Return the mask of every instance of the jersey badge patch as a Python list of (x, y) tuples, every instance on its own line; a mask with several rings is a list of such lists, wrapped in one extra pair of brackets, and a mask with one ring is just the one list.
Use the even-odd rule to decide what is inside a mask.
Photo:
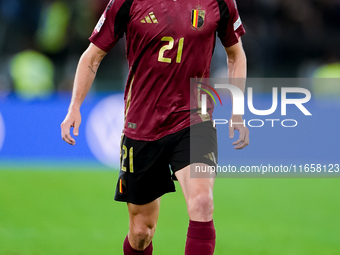
[(95, 28), (96, 31), (99, 32), (101, 28), (105, 21), (104, 13), (99, 20)]
[(195, 28), (201, 28), (204, 24), (205, 15), (205, 11), (204, 10), (192, 9), (191, 16), (191, 25)]
[(235, 32), (241, 25), (242, 23), (240, 16), (234, 24), (233, 23), (234, 29)]
[(137, 128), (137, 124), (135, 123), (128, 122), (128, 128), (136, 129)]

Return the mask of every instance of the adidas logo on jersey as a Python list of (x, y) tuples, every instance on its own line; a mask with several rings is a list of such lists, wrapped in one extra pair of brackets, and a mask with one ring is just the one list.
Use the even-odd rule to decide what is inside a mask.
[(143, 20), (142, 18), (141, 23), (158, 23), (158, 22), (153, 12), (150, 12), (148, 16), (146, 16)]

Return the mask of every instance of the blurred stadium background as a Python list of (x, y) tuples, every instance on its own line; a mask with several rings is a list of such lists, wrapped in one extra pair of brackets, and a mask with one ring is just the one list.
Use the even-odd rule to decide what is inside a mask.
[[(124, 50), (124, 40), (120, 41), (102, 62), (95, 82), (82, 108), (83, 120), (76, 146), (69, 146), (61, 140), (59, 126), (66, 113), (71, 96), (72, 85), (78, 59), (89, 43), (88, 39), (108, 0), (76, 0), (72, 1), (54, 0), (0, 0), (0, 254), (10, 255), (67, 254), (122, 254), (121, 245), (127, 231), (128, 222), (125, 204), (112, 202), (118, 167), (119, 144), (123, 118), (123, 102), (122, 95), (128, 70)], [(215, 221), (218, 234), (216, 254), (339, 254), (340, 246), (339, 192), (340, 188), (338, 179), (217, 179), (215, 192), (216, 208)], [(242, 38), (248, 61), (249, 77), (340, 78), (340, 1), (334, 0), (238, 0), (238, 6), (247, 34)], [(282, 160), (298, 159), (302, 150), (303, 160), (316, 158), (322, 162), (339, 163), (339, 140), (340, 84), (335, 82), (331, 88), (318, 84), (311, 88), (313, 97), (333, 102), (325, 108), (332, 109), (326, 116), (320, 109), (316, 114), (324, 123), (309, 130), (306, 126), (299, 129), (296, 139), (301, 139), (292, 146), (291, 140), (269, 135), (284, 146), (275, 149), (279, 153), (283, 153)], [(185, 204), (181, 192), (164, 196), (155, 243), (155, 254), (183, 254), (187, 224)], [(265, 141), (263, 132), (254, 137), (255, 146), (237, 154), (230, 149), (230, 158), (248, 163), (260, 158), (264, 148), (269, 154), (273, 145)], [(226, 55), (218, 40), (212, 63), (212, 77), (227, 77)], [(257, 92), (270, 92), (272, 87), (263, 85), (256, 88)]]

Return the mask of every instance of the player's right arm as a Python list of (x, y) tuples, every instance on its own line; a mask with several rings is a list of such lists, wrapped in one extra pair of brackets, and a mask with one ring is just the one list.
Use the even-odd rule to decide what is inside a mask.
[(90, 45), (80, 58), (76, 72), (73, 89), (71, 102), (69, 107), (68, 112), (64, 120), (61, 124), (61, 135), (63, 140), (71, 145), (75, 145), (75, 140), (70, 133), (71, 127), (73, 127), (73, 135), (78, 136), (79, 132), (79, 128), (81, 121), (80, 107), (88, 92), (95, 78), (100, 63), (106, 54), (107, 53), (91, 43)]

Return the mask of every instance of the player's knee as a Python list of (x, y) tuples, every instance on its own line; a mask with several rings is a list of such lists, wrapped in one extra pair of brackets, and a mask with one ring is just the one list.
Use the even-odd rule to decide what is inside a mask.
[(153, 237), (155, 230), (155, 226), (153, 226), (141, 224), (142, 225), (135, 226), (131, 228), (130, 229), (130, 233), (138, 246), (144, 246), (144, 244), (149, 243)]
[(131, 232), (132, 236), (133, 234), (134, 239), (137, 239), (139, 241), (147, 241), (150, 237), (151, 236), (150, 229), (146, 228), (139, 228), (137, 229), (133, 229)]
[(212, 217), (214, 209), (213, 200), (213, 198), (211, 194), (207, 193), (199, 193), (201, 194), (196, 194), (191, 197), (188, 202), (188, 212), (191, 219), (201, 220), (203, 221), (210, 220)]

